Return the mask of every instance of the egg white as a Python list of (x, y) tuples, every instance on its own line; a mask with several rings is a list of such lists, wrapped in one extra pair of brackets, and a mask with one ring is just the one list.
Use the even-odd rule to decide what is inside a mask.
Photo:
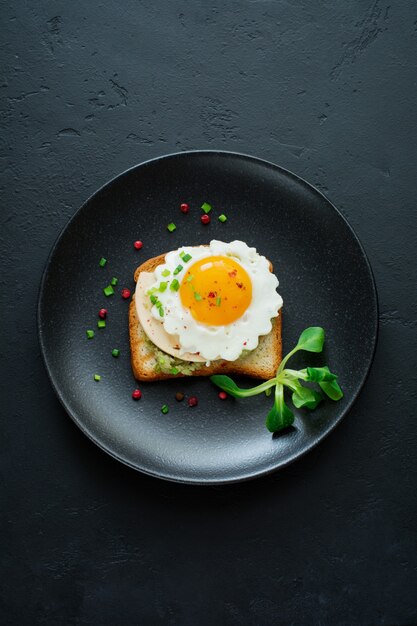
[[(165, 258), (165, 262), (157, 267), (154, 272), (155, 281), (152, 286), (158, 288), (161, 281), (170, 281), (174, 277), (173, 272), (178, 265), (185, 267), (176, 277), (180, 283), (188, 267), (181, 259), (180, 252), (189, 253), (192, 257), (188, 264), (192, 264), (201, 259), (213, 256), (227, 256), (232, 258), (244, 268), (250, 277), (252, 285), (252, 299), (249, 306), (240, 318), (229, 324), (220, 326), (206, 325), (194, 319), (190, 311), (182, 305), (179, 291), (173, 291), (168, 288), (162, 293), (158, 291), (157, 296), (163, 307), (163, 318), (156, 306), (152, 306), (151, 313), (154, 318), (163, 324), (163, 328), (168, 335), (175, 335), (181, 357), (187, 353), (198, 354), (207, 361), (221, 359), (232, 361), (238, 359), (243, 350), (252, 350), (257, 347), (260, 336), (270, 334), (272, 327), (271, 320), (278, 316), (283, 300), (276, 290), (279, 284), (277, 277), (270, 271), (267, 259), (245, 243), (237, 240), (230, 243), (212, 240), (208, 246), (184, 247), (168, 253)], [(171, 273), (167, 278), (161, 274), (167, 269)]]

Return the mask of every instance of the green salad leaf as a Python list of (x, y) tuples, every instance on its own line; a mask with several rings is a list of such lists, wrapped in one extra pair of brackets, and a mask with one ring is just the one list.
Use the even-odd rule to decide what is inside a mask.
[(294, 415), (285, 403), (284, 398), (284, 389), (282, 384), (277, 383), (275, 389), (275, 396), (274, 403), (266, 419), (266, 426), (269, 431), (273, 433), (277, 432), (292, 425), (294, 421)]
[(255, 387), (248, 389), (239, 388), (233, 380), (229, 377), (225, 375), (214, 375), (209, 378), (213, 383), (233, 397), (239, 398), (248, 397), (260, 394), (276, 384), (274, 379), (265, 382)]
[(300, 336), (296, 347), (298, 350), (302, 350), (319, 353), (322, 351), (325, 337), (324, 333), (324, 329), (320, 327), (309, 327), (302, 332)]
[(274, 402), (266, 418), (266, 427), (270, 432), (275, 433), (292, 425), (294, 421), (294, 414), (285, 402), (284, 394), (285, 388), (290, 391), (293, 405), (297, 408), (304, 408), (313, 411), (324, 399), (322, 393), (310, 386), (306, 386), (301, 382), (316, 383), (324, 394), (334, 401), (338, 401), (343, 397), (343, 393), (337, 381), (337, 375), (331, 372), (327, 365), (320, 367), (310, 367), (300, 370), (285, 368), (286, 363), (297, 352), (301, 350), (318, 353), (322, 351), (325, 339), (324, 329), (320, 327), (309, 327), (302, 332), (296, 345), (286, 356), (282, 361), (276, 373), (275, 377), (259, 385), (248, 389), (239, 387), (230, 377), (223, 375), (214, 375), (209, 378), (215, 385), (235, 398), (245, 398), (265, 393), (266, 396), (270, 396), (273, 387), (275, 387)]

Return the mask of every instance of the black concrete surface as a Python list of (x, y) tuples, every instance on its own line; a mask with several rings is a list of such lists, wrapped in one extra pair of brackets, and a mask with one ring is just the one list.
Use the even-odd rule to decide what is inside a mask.
[[(417, 471), (416, 378), (417, 355), (416, 78), (417, 6), (413, 2), (359, 1), (346, 2), (240, 1), (74, 2), (2, 2), (1, 141), (1, 375), (2, 563), (1, 620), (3, 624), (181, 624), (366, 626), (376, 624), (405, 626), (417, 623), (416, 482)], [(380, 331), (376, 357), (368, 382), (349, 415), (319, 447), (292, 466), (265, 479), (227, 487), (205, 488), (176, 485), (142, 476), (116, 462), (92, 444), (68, 418), (53, 393), (42, 364), (36, 331), (36, 305), (41, 272), (57, 235), (84, 200), (111, 177), (138, 162), (169, 152), (209, 148), (239, 151), (268, 159), (297, 173), (321, 189), (345, 215), (363, 242), (375, 274), (380, 300)]]

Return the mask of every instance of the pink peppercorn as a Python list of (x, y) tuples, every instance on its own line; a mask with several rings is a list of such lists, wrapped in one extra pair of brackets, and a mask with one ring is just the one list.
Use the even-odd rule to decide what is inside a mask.
[(139, 250), (140, 249), (144, 246), (143, 245), (142, 241), (138, 240), (134, 242), (134, 245), (135, 249)]
[(193, 396), (191, 396), (188, 400), (188, 405), (189, 407), (193, 407), (198, 405), (198, 401), (197, 397)]
[(125, 288), (121, 290), (121, 297), (124, 299), (128, 299), (130, 297), (131, 293), (129, 289)]
[(185, 214), (189, 212), (189, 205), (186, 203), (181, 203), (180, 208), (181, 212)]
[(209, 224), (210, 222), (210, 216), (207, 214), (205, 214), (201, 216), (201, 222), (205, 225)]
[(139, 389), (135, 389), (132, 393), (132, 398), (135, 400), (139, 400), (141, 398), (142, 394), (140, 390)]
[(226, 400), (228, 396), (226, 392), (222, 391), (220, 393), (219, 391), (218, 397), (222, 400)]
[(98, 315), (101, 319), (105, 319), (107, 315), (107, 310), (103, 308), (101, 310), (100, 308)]

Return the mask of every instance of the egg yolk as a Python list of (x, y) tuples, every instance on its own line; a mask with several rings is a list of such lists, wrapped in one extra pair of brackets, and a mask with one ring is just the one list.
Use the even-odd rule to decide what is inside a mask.
[(251, 303), (252, 295), (252, 285), (249, 275), (241, 265), (230, 257), (213, 256), (201, 259), (188, 268), (180, 286), (180, 296), (183, 306), (189, 309), (194, 319), (204, 324), (217, 326), (230, 324), (241, 317)]

